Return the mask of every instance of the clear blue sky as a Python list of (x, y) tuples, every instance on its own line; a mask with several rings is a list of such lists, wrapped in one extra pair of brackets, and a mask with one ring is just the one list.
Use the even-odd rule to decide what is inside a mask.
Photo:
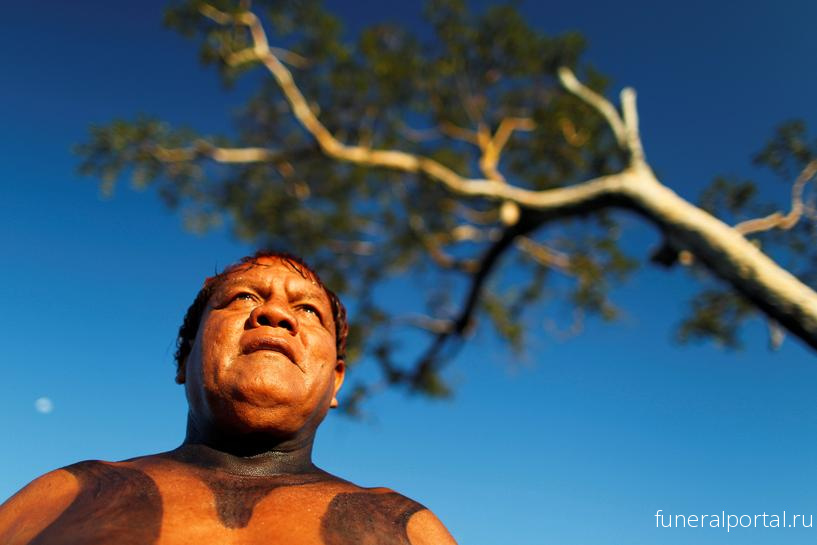
[[(655, 510), (670, 514), (817, 514), (817, 359), (791, 338), (778, 353), (769, 353), (762, 322), (749, 326), (745, 351), (731, 354), (710, 346), (676, 346), (670, 338), (685, 299), (695, 289), (683, 272), (646, 269), (614, 295), (627, 314), (614, 326), (589, 322), (581, 336), (560, 341), (543, 328), (544, 314), (531, 321), (532, 345), (520, 362), (489, 337), (464, 349), (450, 371), (459, 388), (453, 401), (433, 403), (389, 392), (368, 405), (373, 421), (359, 424), (330, 416), (318, 439), (315, 461), (326, 469), (364, 485), (388, 485), (430, 506), (463, 544), (813, 544), (817, 529), (763, 528), (656, 528)], [(156, 195), (121, 186), (112, 200), (101, 200), (94, 180), (76, 178), (70, 147), (84, 139), (88, 125), (145, 112), (214, 132), (225, 126), (237, 95), (221, 89), (214, 74), (198, 66), (195, 46), (160, 26), (162, 2), (13, 2), (4, 7), (0, 49), (0, 177), (3, 189), (0, 201), (1, 287), (0, 500), (41, 473), (85, 458), (121, 459), (175, 447), (183, 437), (185, 406), (182, 389), (173, 383), (173, 333), (204, 276), (251, 250), (220, 230), (199, 237), (183, 231), (181, 218), (163, 207)], [(600, 2), (522, 3), (531, 22), (550, 32), (577, 29), (589, 38), (588, 59), (620, 85), (636, 86), (647, 155), (667, 184), (690, 198), (718, 172), (754, 176), (749, 160), (779, 121), (798, 116), (817, 126), (816, 3), (792, 0), (785, 2)], [(419, 7), (334, 1), (329, 3), (357, 25), (387, 17), (417, 24)], [(645, 257), (657, 239), (647, 231), (634, 237), (633, 248)], [(45, 396), (54, 402), (51, 413), (35, 411), (35, 400)], [(780, 183), (766, 191), (785, 193)]]

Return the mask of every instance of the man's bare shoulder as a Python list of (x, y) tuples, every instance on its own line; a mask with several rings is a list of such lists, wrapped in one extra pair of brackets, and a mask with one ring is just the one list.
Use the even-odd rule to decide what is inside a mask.
[(425, 506), (391, 489), (383, 487), (366, 488), (348, 482), (351, 490), (335, 495), (328, 506), (322, 522), (324, 542), (329, 543), (358, 543), (365, 542), (365, 536), (375, 534), (401, 536), (405, 542), (414, 545), (455, 545), (454, 539), (436, 516)]
[(80, 488), (79, 482), (72, 473), (63, 468), (52, 471), (37, 478), (19, 491), (0, 506), (0, 543), (7, 544), (26, 543), (43, 528), (52, 522), (74, 499)]

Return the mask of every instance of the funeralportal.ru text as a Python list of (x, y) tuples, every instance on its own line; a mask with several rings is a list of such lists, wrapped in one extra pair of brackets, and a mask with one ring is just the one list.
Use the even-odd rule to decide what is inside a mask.
[(801, 527), (812, 528), (812, 515), (806, 515), (782, 512), (782, 515), (765, 513), (753, 515), (742, 515), (726, 514), (724, 510), (719, 514), (687, 515), (679, 514), (675, 515), (665, 514), (660, 509), (655, 513), (656, 527), (671, 528), (684, 528), (688, 527), (695, 528), (701, 527), (724, 528), (729, 532), (734, 528), (764, 527), (769, 528), (796, 528)]

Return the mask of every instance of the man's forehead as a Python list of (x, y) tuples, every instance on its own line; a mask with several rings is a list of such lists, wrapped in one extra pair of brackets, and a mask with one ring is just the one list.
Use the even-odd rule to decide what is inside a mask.
[(238, 264), (226, 270), (218, 276), (209, 278), (205, 282), (205, 286), (217, 282), (216, 288), (246, 281), (267, 281), (276, 278), (284, 278), (293, 280), (296, 288), (300, 291), (304, 291), (329, 298), (324, 289), (313, 272), (299, 264), (283, 258), (273, 257), (260, 257), (248, 262)]

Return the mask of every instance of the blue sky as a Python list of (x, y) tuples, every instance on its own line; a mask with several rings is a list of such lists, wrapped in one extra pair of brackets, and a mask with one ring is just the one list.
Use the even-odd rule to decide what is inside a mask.
[[(370, 421), (361, 423), (330, 417), (318, 437), (315, 459), (323, 468), (364, 485), (388, 485), (432, 507), (462, 544), (541, 544), (813, 543), (816, 528), (656, 528), (655, 511), (671, 514), (817, 514), (817, 364), (813, 354), (792, 338), (776, 354), (767, 351), (765, 326), (759, 321), (747, 327), (745, 351), (730, 354), (710, 345), (678, 347), (671, 339), (685, 300), (696, 288), (682, 271), (644, 270), (614, 294), (626, 315), (614, 326), (589, 322), (580, 336), (561, 341), (544, 328), (545, 314), (532, 318), (530, 350), (518, 361), (492, 338), (478, 339), (460, 354), (449, 373), (459, 388), (453, 401), (431, 402), (388, 392), (369, 404)], [(88, 125), (146, 112), (212, 132), (225, 126), (240, 89), (224, 91), (214, 74), (198, 65), (195, 46), (161, 27), (162, 3), (51, 2), (6, 5), (0, 43), (0, 181), (0, 240), (3, 263), (0, 364), (2, 370), (0, 476), (0, 500), (45, 471), (83, 459), (120, 459), (176, 447), (183, 437), (185, 406), (182, 389), (173, 383), (173, 334), (204, 276), (252, 250), (221, 229), (200, 237), (185, 231), (180, 216), (165, 209), (153, 192), (134, 192), (123, 183), (112, 200), (101, 199), (94, 180), (77, 178), (71, 147), (84, 139)], [(521, 4), (530, 21), (548, 32), (576, 29), (588, 36), (588, 59), (621, 85), (637, 87), (646, 155), (667, 184), (690, 199), (716, 174), (729, 173), (764, 180), (771, 195), (787, 189), (753, 170), (749, 160), (779, 122), (796, 116), (817, 123), (817, 36), (812, 27), (817, 8), (813, 2), (593, 2)], [(387, 18), (418, 24), (419, 8), (334, 1), (328, 3), (356, 25)], [(658, 238), (635, 220), (633, 249), (645, 257)], [(54, 403), (51, 413), (37, 412), (34, 401), (45, 396)]]

